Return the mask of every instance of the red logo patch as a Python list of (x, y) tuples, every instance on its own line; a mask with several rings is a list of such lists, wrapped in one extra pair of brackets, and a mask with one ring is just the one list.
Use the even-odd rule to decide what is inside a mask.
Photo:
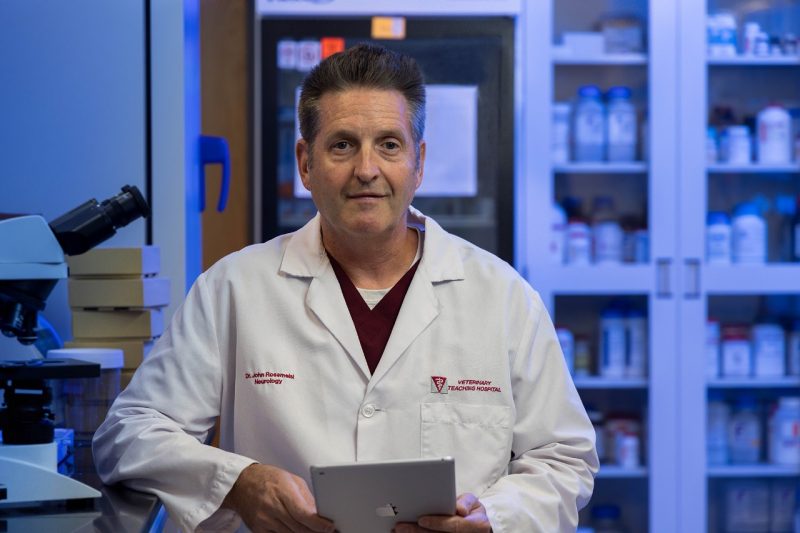
[(431, 393), (448, 394), (447, 378), (442, 376), (431, 376)]

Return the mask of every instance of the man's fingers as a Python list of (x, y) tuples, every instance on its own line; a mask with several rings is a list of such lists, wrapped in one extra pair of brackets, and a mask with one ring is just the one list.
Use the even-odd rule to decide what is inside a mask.
[(458, 515), (463, 517), (467, 516), (475, 509), (481, 505), (478, 499), (474, 494), (470, 493), (464, 493), (458, 497), (457, 502), (456, 511)]
[(296, 487), (293, 495), (282, 502), (287, 513), (287, 517), (292, 523), (288, 524), (300, 532), (304, 529), (308, 529), (314, 532), (325, 533), (331, 533), (335, 530), (333, 522), (321, 517), (316, 514), (316, 508), (312, 497), (305, 487)]

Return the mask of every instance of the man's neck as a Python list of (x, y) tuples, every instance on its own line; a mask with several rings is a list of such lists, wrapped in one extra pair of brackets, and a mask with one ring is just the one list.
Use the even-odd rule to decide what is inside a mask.
[(390, 238), (375, 238), (343, 239), (323, 229), (322, 234), (323, 245), (342, 267), (355, 286), (362, 289), (383, 289), (392, 287), (407, 271), (416, 256), (418, 241), (418, 233), (413, 229), (403, 226), (402, 230)]

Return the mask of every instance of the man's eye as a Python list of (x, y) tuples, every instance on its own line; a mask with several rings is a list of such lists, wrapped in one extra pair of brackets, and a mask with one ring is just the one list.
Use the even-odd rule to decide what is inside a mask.
[(384, 143), (384, 147), (389, 150), (394, 151), (399, 149), (400, 147), (399, 143), (392, 141), (387, 141)]
[(339, 141), (332, 146), (336, 150), (346, 150), (350, 146), (349, 142), (345, 141)]

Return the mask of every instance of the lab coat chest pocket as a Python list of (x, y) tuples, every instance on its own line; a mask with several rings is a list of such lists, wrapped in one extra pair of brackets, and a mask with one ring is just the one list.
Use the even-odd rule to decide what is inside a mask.
[(507, 473), (513, 434), (512, 411), (509, 406), (441, 402), (441, 403), (421, 403), (421, 451), (423, 457), (434, 457), (451, 456), (455, 458), (457, 490), (459, 494), (469, 491), (479, 495), (503, 475)]

